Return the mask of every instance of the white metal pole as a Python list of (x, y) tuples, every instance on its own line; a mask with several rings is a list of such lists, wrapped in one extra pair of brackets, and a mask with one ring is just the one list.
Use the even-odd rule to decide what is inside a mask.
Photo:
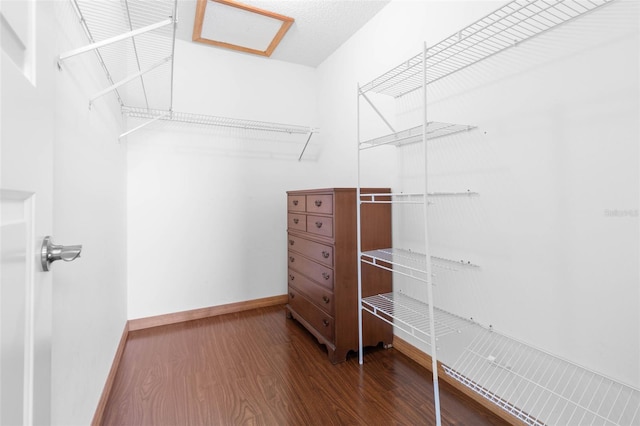
[(308, 134), (306, 142), (298, 159), (298, 161), (302, 161), (301, 160), (310, 140), (313, 135), (313, 131), (314, 130), (310, 129)]
[(426, 254), (426, 265), (429, 321), (432, 368), (436, 425), (441, 426), (441, 421), (439, 391), (438, 375), (437, 352), (436, 346), (437, 342), (435, 332), (434, 302), (432, 286), (432, 269), (429, 245), (428, 218), (428, 160), (427, 137), (427, 128), (428, 124), (427, 115), (427, 67), (426, 63), (427, 57), (427, 50), (426, 43), (424, 43), (422, 60), (423, 64), (423, 110), (424, 114), (423, 119), (423, 136), (424, 158), (424, 209), (425, 248)]
[(362, 303), (362, 271), (361, 252), (362, 248), (361, 239), (361, 220), (360, 173), (360, 99), (361, 91), (358, 83), (357, 94), (357, 138), (356, 142), (357, 154), (357, 178), (356, 201), (357, 227), (357, 272), (358, 286), (357, 290), (358, 294), (358, 325), (359, 353), (358, 358), (360, 366), (363, 364), (363, 326)]
[(116, 42), (142, 34), (162, 27), (173, 23), (173, 18), (169, 18), (163, 21), (131, 31), (125, 33), (99, 42), (93, 43), (89, 45), (64, 53), (59, 56), (58, 62), (60, 62), (71, 57), (109, 45)]
[(163, 114), (156, 117), (151, 120), (140, 125), (120, 135), (118, 138), (119, 141), (128, 135), (149, 125), (167, 116), (172, 112), (168, 111)]
[(171, 60), (173, 58), (170, 56), (163, 59), (157, 63), (126, 78), (106, 88), (92, 97), (89, 102), (90, 105), (97, 99), (125, 84), (146, 73), (158, 67)]
[(387, 126), (391, 131), (392, 133), (396, 133), (395, 129), (394, 128), (388, 121), (384, 116), (372, 102), (359, 88), (359, 95), (361, 95), (368, 103), (377, 114)]

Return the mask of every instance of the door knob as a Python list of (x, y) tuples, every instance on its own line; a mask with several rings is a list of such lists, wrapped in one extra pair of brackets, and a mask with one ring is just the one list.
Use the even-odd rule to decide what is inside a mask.
[(53, 244), (50, 236), (46, 236), (43, 241), (41, 249), (41, 263), (43, 271), (49, 271), (50, 265), (53, 261), (61, 260), (68, 262), (72, 261), (79, 257), (82, 249), (82, 245), (72, 245), (66, 246)]

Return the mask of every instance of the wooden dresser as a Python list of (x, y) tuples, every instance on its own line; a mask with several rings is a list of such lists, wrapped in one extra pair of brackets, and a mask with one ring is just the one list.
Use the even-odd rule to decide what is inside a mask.
[[(345, 361), (349, 351), (358, 351), (358, 278), (356, 196), (356, 188), (332, 188), (287, 192), (288, 228), (288, 317), (297, 320), (327, 348), (329, 360), (333, 363)], [(391, 247), (391, 209), (389, 204), (363, 204), (361, 208), (363, 244), (362, 251)], [(363, 296), (391, 292), (391, 272), (365, 264), (363, 270)], [(393, 334), (391, 326), (373, 318), (368, 312), (363, 312), (364, 321), (363, 338), (365, 346), (374, 346), (382, 342), (385, 346), (391, 345)], [(361, 189), (361, 193), (388, 193), (389, 189)]]

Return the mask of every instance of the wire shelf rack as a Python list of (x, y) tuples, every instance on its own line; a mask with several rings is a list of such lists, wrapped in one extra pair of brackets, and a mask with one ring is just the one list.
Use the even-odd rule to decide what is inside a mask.
[[(389, 248), (362, 252), (361, 261), (365, 263), (390, 271), (416, 279), (420, 281), (427, 282), (427, 258), (425, 254), (405, 249)], [(435, 256), (431, 256), (432, 266), (455, 271), (458, 267), (471, 268), (479, 268), (479, 266), (469, 261), (461, 260), (456, 260)]]
[[(361, 194), (360, 201), (363, 204), (417, 204), (421, 205), (424, 204), (424, 193), (369, 193), (367, 194)], [(479, 193), (471, 190), (467, 190), (465, 191), (435, 192), (427, 192), (427, 198), (432, 197), (468, 197), (480, 195)]]
[(180, 112), (161, 110), (151, 110), (143, 108), (127, 107), (122, 108), (123, 114), (128, 117), (152, 120), (156, 119), (196, 125), (215, 126), (235, 128), (260, 131), (279, 132), (293, 134), (301, 134), (318, 133), (317, 129), (303, 126), (241, 119)]
[[(432, 83), (494, 55), (606, 4), (614, 0), (514, 0), (497, 10), (429, 48), (426, 53), (427, 84)], [(361, 87), (362, 93), (373, 92), (399, 97), (421, 88), (423, 84), (422, 69), (422, 52)]]
[(550, 425), (577, 426), (582, 425), (627, 426), (640, 424), (640, 390), (620, 383), (604, 376), (486, 328), (478, 326), (480, 330), (458, 359), (450, 366), (443, 366), (446, 373), (528, 424), (535, 425)]
[[(383, 320), (399, 328), (425, 343), (431, 344), (429, 308), (428, 304), (398, 292), (370, 296), (362, 299), (362, 305), (363, 309)], [(449, 313), (443, 310), (434, 307), (434, 315), (435, 335), (436, 339), (452, 333), (460, 333), (465, 329), (474, 325), (472, 321)]]
[[(359, 147), (362, 150), (384, 145), (389, 145), (400, 146), (423, 142), (423, 126), (421, 125), (412, 128), (373, 139), (360, 142)], [(475, 126), (438, 122), (429, 122), (427, 125), (426, 140), (431, 140), (470, 130), (476, 128)]]
[[(173, 100), (173, 59), (174, 53), (176, 0), (155, 0), (152, 5), (144, 0), (103, 1), (87, 0), (71, 0), (90, 45), (61, 55), (59, 63), (79, 53), (94, 51), (111, 86), (102, 93), (97, 94), (91, 101), (98, 97), (113, 91), (117, 98), (120, 106), (129, 105), (143, 106), (148, 108), (171, 109)], [(98, 47), (89, 48), (94, 45)]]

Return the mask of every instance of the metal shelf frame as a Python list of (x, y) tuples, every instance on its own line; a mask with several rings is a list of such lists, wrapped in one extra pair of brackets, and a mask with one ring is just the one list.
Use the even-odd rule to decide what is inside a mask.
[[(173, 101), (173, 62), (175, 47), (177, 0), (156, 0), (152, 7), (144, 0), (101, 1), (87, 0), (70, 0), (84, 32), (90, 44), (59, 54), (58, 65), (62, 69), (65, 62), (71, 58), (87, 52), (94, 52), (110, 85), (90, 98), (89, 107), (97, 99), (109, 93), (114, 92), (120, 106), (141, 104), (146, 108), (171, 109)], [(145, 75), (154, 72), (154, 79), (147, 79)], [(127, 90), (119, 89), (126, 84)], [(136, 71), (128, 75), (132, 68)]]
[[(403, 330), (431, 347), (436, 425), (441, 425), (438, 378), (438, 360), (436, 340), (443, 333), (439, 327), (440, 318), (447, 315), (433, 306), (433, 267), (440, 264), (448, 268), (466, 267), (479, 268), (475, 264), (434, 257), (430, 252), (427, 208), (429, 196), (458, 196), (462, 193), (428, 194), (427, 140), (471, 130), (475, 126), (427, 121), (427, 86), (478, 63), (499, 53), (595, 10), (615, 0), (514, 0), (432, 46), (424, 46), (423, 51), (367, 83), (357, 87), (358, 193), (358, 248), (360, 263), (373, 265), (409, 277), (426, 284), (426, 302), (414, 302), (399, 292), (362, 298), (362, 267), (358, 271), (359, 322), (360, 344), (359, 362), (363, 364), (362, 329), (362, 311), (366, 311)], [(424, 143), (424, 194), (377, 194), (364, 197), (360, 192), (361, 151), (387, 145), (400, 147), (416, 143)], [(398, 249), (384, 249), (362, 252), (360, 229), (360, 205), (366, 203), (424, 204), (424, 254)], [(606, 403), (594, 396), (604, 392), (598, 387), (588, 403), (574, 402), (571, 408), (563, 407), (563, 411), (572, 411), (571, 416), (550, 417), (552, 424), (573, 419), (586, 424), (622, 424), (637, 420), (640, 397), (637, 390), (617, 387), (616, 382), (607, 382), (606, 387), (619, 395), (624, 393), (620, 403), (630, 405), (632, 413), (627, 415), (626, 406), (620, 418), (609, 423), (607, 416), (593, 413), (603, 406), (610, 415), (619, 402)], [(537, 413), (529, 404), (530, 398), (513, 397), (511, 393), (501, 395), (490, 390), (492, 384), (485, 385), (482, 379), (464, 368), (475, 363), (461, 361), (445, 371), (450, 375), (513, 414), (525, 422), (533, 425), (542, 424), (545, 413)], [(423, 109), (422, 125), (398, 131), (376, 106), (368, 94), (375, 93), (397, 98), (420, 90)], [(390, 134), (367, 140), (361, 140), (361, 99), (371, 108), (389, 129)], [(491, 368), (513, 374), (509, 369), (492, 364)], [(467, 356), (473, 358), (476, 351), (469, 348)], [(584, 411), (574, 417), (579, 405)], [(592, 409), (593, 400), (599, 406), (597, 410)], [(551, 411), (563, 403), (555, 402)], [(534, 395), (536, 402), (545, 398)], [(528, 384), (537, 380), (526, 378)], [(486, 359), (491, 360), (491, 355), (484, 355)], [(465, 195), (478, 195), (470, 191)]]
[[(438, 43), (428, 48), (425, 59), (427, 71), (426, 84), (430, 84), (534, 37), (596, 9), (614, 0), (514, 0), (457, 32)], [(423, 73), (422, 69), (423, 55), (419, 53), (359, 88), (363, 93), (372, 92), (398, 97), (420, 89), (423, 84)]]
[[(304, 135), (305, 143), (297, 161), (301, 160), (313, 134), (318, 133), (318, 129), (302, 126), (186, 113), (173, 111), (174, 84), (173, 77), (176, 28), (177, 0), (156, 0), (151, 3), (147, 0), (98, 1), (94, 0), (70, 0), (82, 28), (90, 44), (59, 54), (58, 65), (62, 71), (66, 62), (75, 56), (94, 51), (110, 85), (89, 98), (89, 108), (98, 99), (111, 93), (115, 95), (123, 116), (149, 120), (133, 128), (124, 130), (119, 140), (159, 120), (166, 120), (189, 124), (228, 127), (258, 131), (279, 132)], [(146, 78), (152, 72), (154, 78)]]

